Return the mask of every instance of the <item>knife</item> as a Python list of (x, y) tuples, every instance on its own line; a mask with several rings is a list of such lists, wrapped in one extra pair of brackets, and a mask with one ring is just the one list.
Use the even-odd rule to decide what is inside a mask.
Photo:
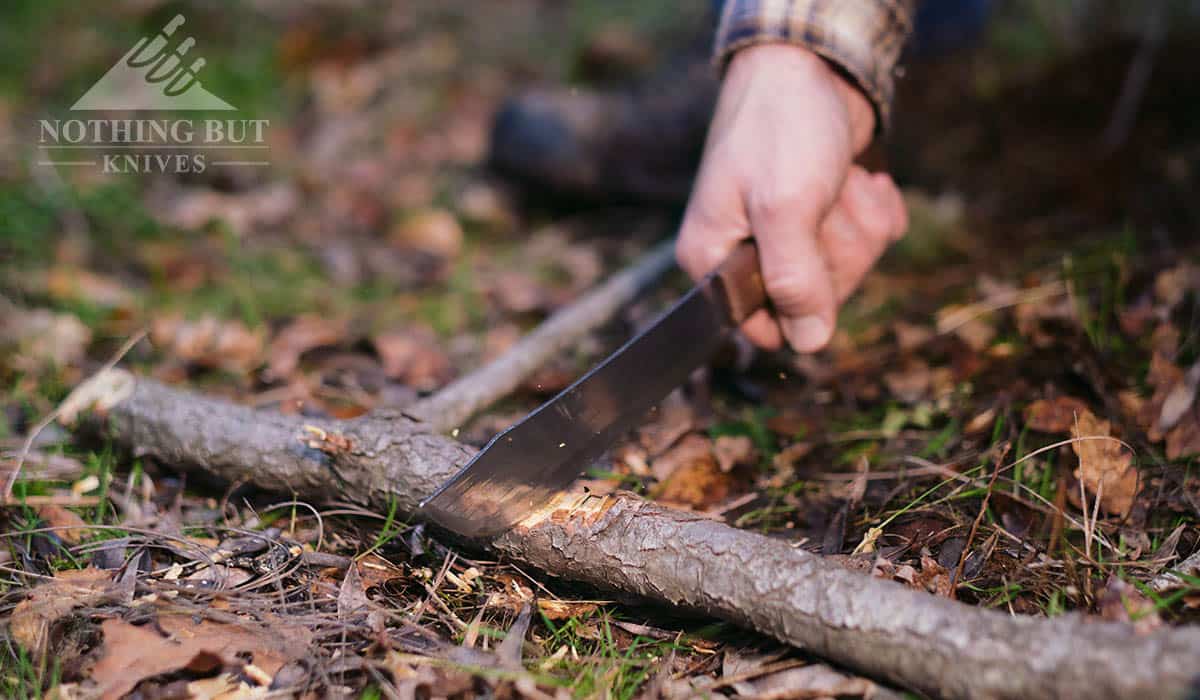
[(511, 427), (495, 436), (465, 467), (420, 504), (423, 514), (450, 530), (469, 537), (488, 537), (504, 531), (546, 503), (568, 486), (617, 439), (645, 418), (645, 414), (710, 357), (732, 330), (767, 302), (755, 244), (744, 240), (725, 261), (656, 318), (654, 322), (579, 379)]

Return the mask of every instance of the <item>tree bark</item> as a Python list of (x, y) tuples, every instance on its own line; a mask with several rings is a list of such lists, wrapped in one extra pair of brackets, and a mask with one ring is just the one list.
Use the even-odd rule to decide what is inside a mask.
[[(782, 541), (624, 496), (589, 501), (574, 508), (562, 501), (534, 514), (498, 539), (481, 544), (549, 574), (638, 595), (744, 625), (861, 672), (936, 696), (954, 698), (1182, 698), (1200, 686), (1200, 628), (1165, 628), (1140, 637), (1130, 625), (1090, 621), (1073, 614), (1049, 619), (1017, 616), (969, 606), (850, 571)], [(402, 513), (418, 515), (417, 504), (464, 464), (474, 451), (411, 419), (367, 417), (345, 422), (313, 420), (261, 411), (179, 390), (113, 370), (90, 381), (103, 395), (82, 386), (75, 401), (105, 410), (110, 437), (141, 455), (151, 456), (169, 466), (191, 469), (316, 501), (335, 495), (383, 509), (393, 498)]]

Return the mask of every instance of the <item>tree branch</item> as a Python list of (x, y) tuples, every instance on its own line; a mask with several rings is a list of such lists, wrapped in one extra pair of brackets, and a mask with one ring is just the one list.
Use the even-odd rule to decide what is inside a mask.
[[(782, 541), (624, 496), (591, 500), (576, 508), (563, 500), (536, 513), (485, 546), (552, 574), (690, 609), (744, 625), (864, 673), (937, 696), (956, 698), (1108, 698), (1183, 697), (1200, 682), (1200, 628), (1165, 628), (1141, 637), (1127, 624), (1091, 621), (1074, 614), (1047, 619), (1019, 616), (968, 606), (850, 571)], [(179, 390), (114, 370), (93, 380), (97, 387), (122, 386), (116, 397), (94, 396), (106, 412), (109, 434), (120, 444), (165, 463), (321, 502), (334, 493), (381, 509), (393, 498), (402, 512), (413, 515), (419, 502), (465, 463), (473, 451), (416, 421), (365, 417), (347, 422), (317, 421), (260, 411)]]

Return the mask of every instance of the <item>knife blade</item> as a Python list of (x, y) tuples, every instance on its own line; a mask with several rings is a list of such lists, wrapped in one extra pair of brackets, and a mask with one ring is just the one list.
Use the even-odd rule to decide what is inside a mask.
[(707, 361), (729, 333), (766, 302), (756, 247), (751, 241), (743, 241), (722, 264), (657, 317), (655, 321), (579, 379), (511, 427), (497, 435), (456, 474), (421, 504), (422, 513), (448, 529), (469, 537), (486, 537), (504, 531), (547, 502), (570, 484), (619, 437), (644, 419), (646, 413), (684, 380), (697, 367)]

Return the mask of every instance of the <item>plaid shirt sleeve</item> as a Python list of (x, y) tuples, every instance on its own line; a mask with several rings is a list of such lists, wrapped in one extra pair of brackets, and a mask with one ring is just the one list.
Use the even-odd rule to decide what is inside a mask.
[(901, 50), (911, 30), (914, 0), (725, 0), (715, 44), (715, 60), (722, 68), (734, 52), (747, 46), (763, 43), (795, 43), (805, 46), (838, 66), (854, 79), (875, 106), (881, 127), (888, 123), (894, 87), (894, 70)]

